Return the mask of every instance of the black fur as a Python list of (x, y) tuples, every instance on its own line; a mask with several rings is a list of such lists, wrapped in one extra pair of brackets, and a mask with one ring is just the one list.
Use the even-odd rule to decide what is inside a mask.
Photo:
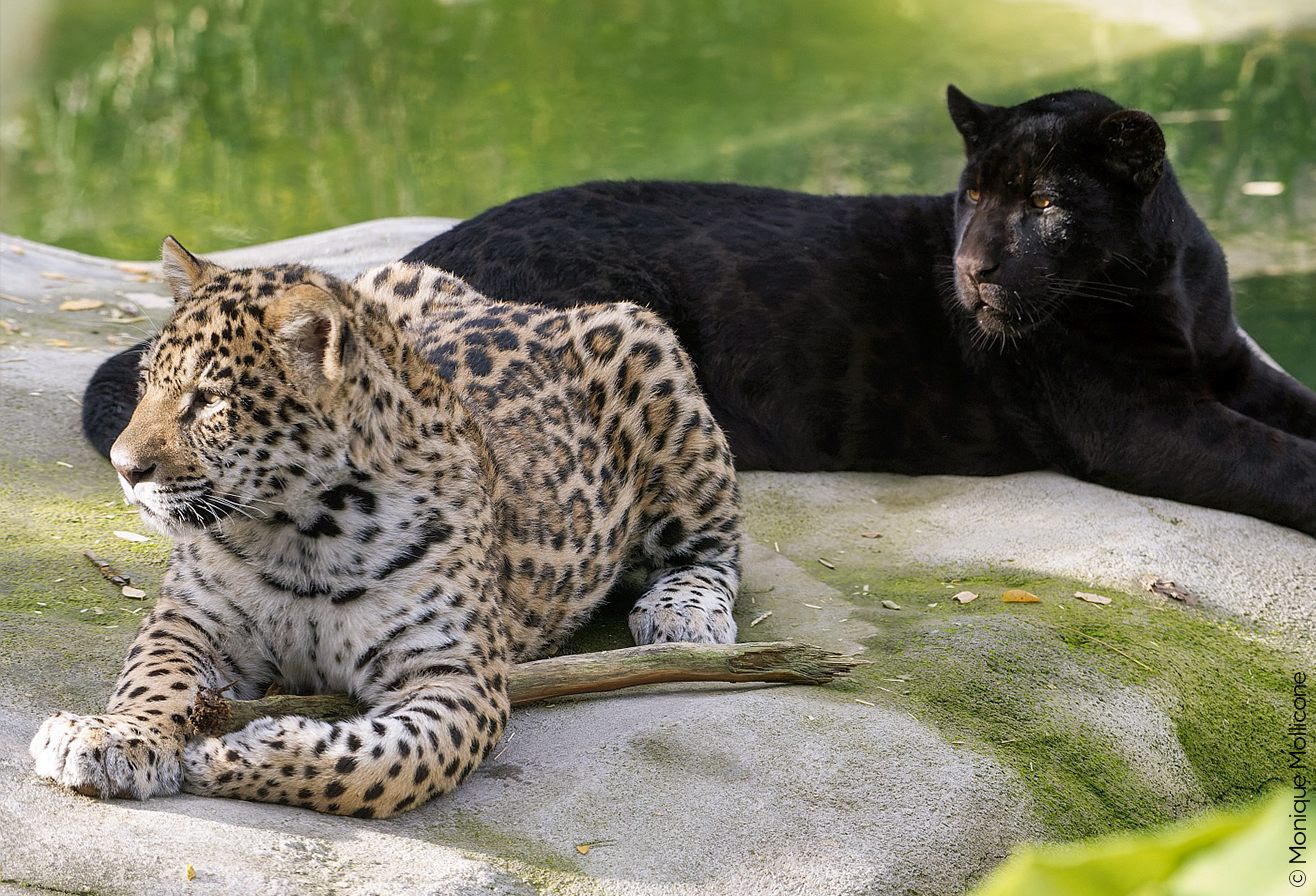
[(111, 446), (129, 422), (138, 401), (139, 363), (152, 343), (144, 341), (104, 361), (96, 371), (84, 392), (81, 419), (84, 434), (99, 453), (108, 458)]
[[(947, 97), (968, 161), (958, 191), (938, 197), (821, 197), (755, 187), (651, 182), (587, 184), (516, 199), (439, 235), (405, 257), (456, 272), (487, 296), (558, 306), (621, 299), (647, 304), (670, 322), (694, 359), (704, 388), (742, 469), (835, 470), (991, 474), (1052, 467), (1112, 487), (1246, 513), (1316, 534), (1316, 394), (1265, 364), (1237, 329), (1222, 251), (1182, 196), (1165, 156), (1162, 132), (1151, 117), (1084, 90), (1053, 94), (1008, 109), (978, 104), (951, 87)], [(105, 365), (88, 392), (121, 375)], [(117, 395), (132, 394), (132, 383), (119, 381)]]

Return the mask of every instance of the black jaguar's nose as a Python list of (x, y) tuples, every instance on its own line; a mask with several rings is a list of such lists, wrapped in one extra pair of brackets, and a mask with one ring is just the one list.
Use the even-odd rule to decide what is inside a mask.
[(994, 275), (1001, 269), (998, 261), (988, 259), (966, 258), (960, 258), (959, 267), (963, 275), (976, 286), (985, 282), (991, 282)]
[(985, 306), (995, 312), (1003, 314), (1008, 313), (1008, 296), (1007, 291), (998, 286), (990, 283), (977, 283), (977, 300), (980, 307)]

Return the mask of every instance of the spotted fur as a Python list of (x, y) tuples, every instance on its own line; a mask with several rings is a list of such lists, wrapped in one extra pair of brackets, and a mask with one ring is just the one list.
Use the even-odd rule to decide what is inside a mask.
[[(177, 538), (158, 602), (138, 633), (105, 714), (88, 718), (61, 713), (45, 722), (31, 744), (37, 772), (87, 794), (141, 798), (183, 790), (369, 817), (395, 815), (461, 783), (497, 743), (508, 718), (508, 664), (545, 655), (562, 644), (629, 567), (649, 569), (648, 585), (629, 617), (637, 642), (735, 640), (731, 609), (739, 577), (740, 509), (727, 444), (696, 387), (688, 358), (654, 314), (631, 305), (596, 305), (561, 311), (491, 302), (441, 270), (403, 263), (382, 266), (348, 285), (299, 265), (231, 271), (192, 256), (171, 240), (164, 253), (179, 305), (147, 359), (140, 407), (110, 453), (126, 490), (149, 524)], [(362, 717), (333, 723), (295, 717), (262, 719), (226, 737), (187, 740), (185, 730), (199, 689), (228, 687), (227, 695), (252, 699), (273, 683), (292, 693), (347, 691), (370, 708)]]

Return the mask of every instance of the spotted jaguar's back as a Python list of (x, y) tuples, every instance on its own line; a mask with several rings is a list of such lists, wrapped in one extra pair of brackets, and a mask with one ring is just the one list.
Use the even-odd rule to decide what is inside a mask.
[[(630, 616), (637, 641), (735, 639), (731, 611), (739, 573), (740, 508), (727, 445), (696, 388), (688, 360), (669, 331), (647, 312), (625, 304), (556, 311), (490, 302), (441, 271), (400, 263), (370, 271), (350, 286), (301, 266), (228, 272), (167, 241), (164, 255), (179, 306), (148, 357), (141, 405), (110, 453), (126, 491), (149, 523), (178, 538), (158, 603), (138, 635), (104, 716), (57, 715), (44, 724), (31, 745), (38, 773), (93, 795), (145, 797), (180, 789), (374, 817), (395, 814), (461, 782), (491, 750), (507, 722), (507, 664), (550, 651), (584, 620), (628, 567), (649, 570), (648, 584)], [(231, 696), (255, 697), (273, 683), (295, 693), (346, 689), (370, 708), (363, 717), (333, 724), (295, 718), (261, 720), (230, 736), (186, 741), (186, 725), (199, 689), (229, 686)]]
[[(606, 588), (626, 566), (677, 566), (739, 545), (738, 499), (729, 451), (696, 385), (689, 360), (666, 326), (653, 313), (631, 304), (591, 305), (564, 311), (489, 301), (453, 275), (425, 266), (394, 262), (361, 276), (386, 303), (393, 323), (406, 331), (443, 379), (453, 385), (486, 433), (496, 472), (496, 505), (505, 551), (501, 573), (509, 600), (520, 612), (509, 619), (514, 656), (525, 658), (556, 646), (582, 621), (575, 594)], [(673, 629), (642, 611), (690, 588), (686, 585), (653, 589), (631, 618), (636, 640), (734, 640), (734, 622), (715, 608), (692, 628)], [(694, 521), (687, 516), (691, 506), (704, 509)], [(678, 611), (690, 626), (693, 607)]]

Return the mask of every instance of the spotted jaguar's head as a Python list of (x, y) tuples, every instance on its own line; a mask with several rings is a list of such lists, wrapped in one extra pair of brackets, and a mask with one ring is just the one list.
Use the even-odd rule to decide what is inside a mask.
[(345, 422), (334, 401), (353, 347), (350, 334), (351, 288), (320, 272), (294, 265), (232, 271), (195, 256), (170, 237), (163, 245), (165, 269), (177, 306), (143, 363), (142, 393), (132, 420), (111, 448), (110, 456), (128, 500), (138, 506), (147, 524), (170, 535), (191, 534), (238, 515), (264, 519), (343, 461)]

